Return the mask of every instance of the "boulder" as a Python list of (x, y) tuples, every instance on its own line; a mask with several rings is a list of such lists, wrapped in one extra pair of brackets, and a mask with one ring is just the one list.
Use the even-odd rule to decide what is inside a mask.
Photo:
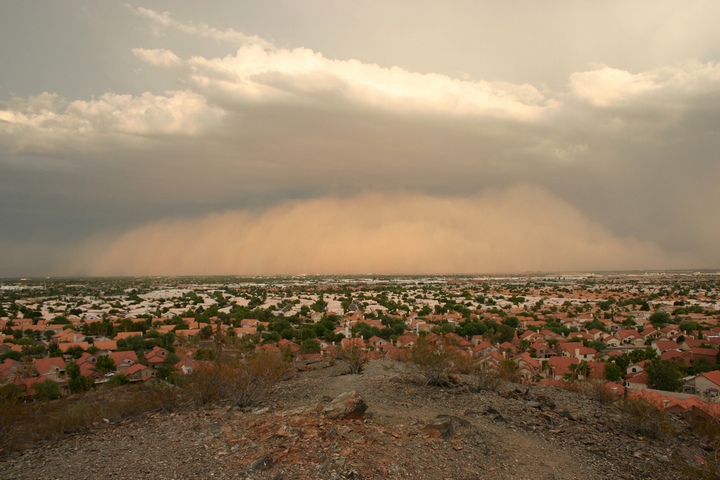
[(349, 391), (338, 396), (322, 409), (321, 413), (328, 418), (335, 419), (361, 419), (368, 407), (357, 391)]

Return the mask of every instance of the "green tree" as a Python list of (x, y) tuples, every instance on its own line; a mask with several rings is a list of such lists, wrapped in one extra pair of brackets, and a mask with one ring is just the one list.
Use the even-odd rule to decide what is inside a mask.
[(49, 379), (42, 382), (36, 383), (32, 385), (32, 387), (35, 393), (35, 398), (41, 400), (51, 400), (60, 398), (61, 395), (59, 385), (55, 382)]
[(116, 366), (114, 360), (109, 356), (105, 355), (97, 356), (97, 360), (95, 366), (95, 371), (102, 374), (115, 371)]
[(321, 346), (319, 342), (315, 339), (307, 339), (302, 342), (300, 352), (306, 354), (315, 354), (321, 352)]
[(519, 320), (517, 317), (513, 316), (514, 317), (509, 317), (503, 320), (502, 324), (509, 326), (514, 329), (518, 328), (519, 324)]
[(616, 382), (621, 380), (623, 375), (623, 369), (617, 363), (611, 362), (605, 362), (604, 375), (605, 379)]
[(497, 332), (499, 336), (498, 340), (500, 343), (512, 341), (515, 336), (515, 329), (509, 325), (503, 323), (498, 326)]
[(81, 375), (80, 368), (75, 362), (69, 362), (66, 367), (66, 371), (70, 379), (68, 386), (71, 393), (76, 393), (89, 390), (95, 387), (94, 379)]
[(648, 378), (648, 386), (656, 389), (668, 391), (677, 391), (683, 386), (683, 373), (675, 363), (669, 360), (664, 360), (655, 358), (645, 365), (645, 372)]
[(661, 311), (656, 311), (651, 315), (649, 319), (652, 325), (656, 328), (661, 328), (666, 325), (670, 323), (671, 317), (669, 313)]

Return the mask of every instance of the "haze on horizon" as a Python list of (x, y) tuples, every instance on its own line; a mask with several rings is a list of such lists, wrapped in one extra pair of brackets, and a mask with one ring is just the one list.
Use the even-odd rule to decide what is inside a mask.
[(550, 271), (720, 268), (720, 160), (720, 32), (716, 27), (720, 3), (702, 1), (611, 1), (600, 4), (463, 1), (441, 3), (426, 1), (310, 2), (132, 1), (128, 3), (73, 1), (6, 2), (0, 9), (0, 261), (0, 276), (282, 274), (418, 274)]

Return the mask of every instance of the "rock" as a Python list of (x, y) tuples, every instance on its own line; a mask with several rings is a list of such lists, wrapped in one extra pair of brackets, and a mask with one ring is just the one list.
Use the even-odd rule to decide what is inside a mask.
[(422, 430), (430, 436), (430, 437), (447, 439), (451, 437), (454, 431), (454, 427), (451, 419), (447, 418), (443, 419), (436, 419), (431, 423), (425, 426)]
[(572, 421), (576, 421), (576, 418), (573, 417), (571, 413), (566, 410), (560, 412), (560, 415), (565, 418)]
[(269, 455), (263, 455), (251, 463), (248, 468), (248, 471), (255, 471), (268, 469), (272, 467), (274, 463), (272, 459)]
[(536, 400), (541, 404), (542, 408), (553, 409), (557, 408), (556, 407), (556, 403), (551, 399), (544, 395), (536, 395)]
[(323, 408), (321, 413), (328, 418), (335, 419), (358, 419), (362, 417), (368, 407), (357, 391), (351, 391), (342, 394), (333, 399), (328, 405)]
[(448, 415), (438, 415), (432, 422), (425, 426), (422, 430), (431, 437), (436, 438), (448, 439), (457, 434), (462, 434), (461, 430), (469, 430), (473, 425), (468, 421), (459, 417)]

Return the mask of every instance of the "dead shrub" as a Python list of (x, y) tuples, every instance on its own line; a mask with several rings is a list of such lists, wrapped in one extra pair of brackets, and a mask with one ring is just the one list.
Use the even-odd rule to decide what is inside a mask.
[(234, 404), (241, 407), (253, 406), (266, 398), (272, 387), (288, 375), (288, 364), (283, 357), (272, 352), (265, 351), (248, 356), (241, 364), (237, 375), (232, 385), (231, 398)]
[(253, 405), (261, 401), (273, 386), (288, 374), (288, 365), (280, 353), (267, 351), (261, 351), (240, 359), (227, 359), (199, 365), (189, 377), (189, 381), (184, 388), (193, 404), (200, 406), (219, 403), (230, 403), (237, 406), (244, 407)]
[(628, 398), (616, 403), (617, 406), (623, 415), (624, 425), (630, 432), (638, 435), (655, 439), (665, 438), (676, 433), (676, 429), (668, 412), (658, 409), (652, 405), (640, 399)]
[(473, 385), (477, 391), (487, 390), (490, 391), (498, 391), (503, 383), (503, 380), (498, 371), (491, 369), (483, 369), (477, 368), (471, 375)]
[(518, 372), (519, 368), (516, 362), (510, 359), (504, 359), (499, 365), (498, 373), (499, 377), (507, 381), (516, 383), (519, 381), (519, 377)]
[(592, 400), (594, 400), (606, 405), (614, 403), (618, 398), (611, 388), (607, 386), (607, 382), (603, 380), (588, 380), (584, 381), (565, 381), (559, 386), (564, 390), (580, 394)]
[(452, 384), (450, 376), (454, 369), (459, 354), (455, 346), (446, 342), (442, 341), (436, 344), (432, 343), (421, 337), (416, 345), (409, 350), (407, 359), (413, 370), (416, 378), (427, 385), (440, 386), (449, 386)]
[(361, 374), (369, 360), (367, 353), (358, 345), (353, 344), (346, 347), (338, 347), (336, 355), (337, 358), (346, 362), (348, 366), (348, 374)]
[(720, 479), (720, 451), (715, 449), (707, 453), (705, 457), (701, 457), (703, 461), (690, 463), (686, 460), (681, 468), (686, 478), (690, 478), (700, 480), (716, 480)]

